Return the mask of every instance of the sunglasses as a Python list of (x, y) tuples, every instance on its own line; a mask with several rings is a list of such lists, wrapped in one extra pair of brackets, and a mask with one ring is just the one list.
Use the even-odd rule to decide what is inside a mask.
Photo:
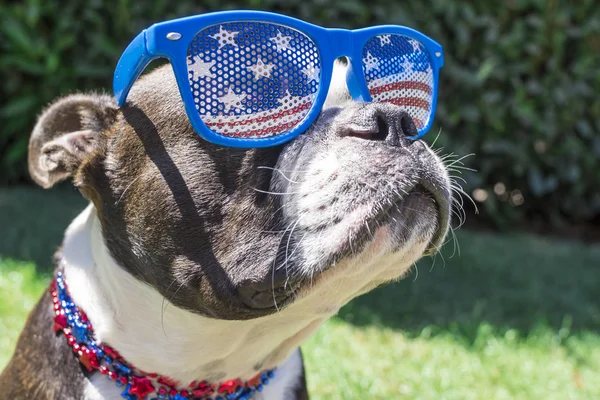
[(443, 66), (443, 53), (440, 45), (421, 33), (407, 27), (390, 25), (353, 30), (323, 28), (300, 20), (273, 13), (254, 11), (226, 11), (194, 16), (158, 23), (142, 31), (127, 47), (116, 67), (113, 84), (118, 106), (124, 105), (132, 85), (148, 64), (156, 58), (167, 58), (172, 65), (181, 96), (192, 127), (204, 139), (219, 145), (244, 148), (273, 146), (287, 142), (305, 131), (318, 116), (327, 96), (335, 59), (345, 56), (348, 61), (346, 80), (350, 94), (355, 101), (392, 103), (404, 109), (416, 125), (418, 134), (411, 139), (421, 138), (431, 127), (436, 108), (439, 69)]

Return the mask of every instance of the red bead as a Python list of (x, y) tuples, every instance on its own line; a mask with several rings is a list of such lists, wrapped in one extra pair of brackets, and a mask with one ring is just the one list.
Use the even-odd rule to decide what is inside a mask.
[(53, 307), (55, 311), (59, 311), (60, 309), (60, 304), (57, 303), (53, 305)]
[(148, 373), (144, 375), (148, 375), (151, 378), (155, 378), (159, 375), (156, 373)]
[(80, 348), (80, 345), (76, 343), (72, 346), (73, 351), (75, 352), (79, 352)]
[(197, 386), (198, 382), (196, 381), (192, 381), (188, 386), (188, 387), (193, 388)]
[(246, 382), (246, 385), (249, 386), (256, 386), (261, 383), (261, 373), (258, 374)]
[(86, 314), (83, 311), (79, 310), (80, 312), (80, 316), (81, 322), (86, 323), (84, 322), (88, 322), (88, 318)]
[(131, 385), (129, 389), (128, 393), (136, 395), (140, 400), (145, 398), (149, 394), (155, 391), (155, 389), (148, 378), (142, 377), (133, 376), (131, 380)]
[(189, 396), (189, 392), (186, 390), (182, 390), (180, 393), (180, 395), (186, 398)]
[(97, 358), (96, 353), (86, 348), (82, 348), (81, 354), (79, 358), (80, 363), (90, 372), (94, 370), (95, 369), (99, 368), (99, 362)]
[(74, 346), (76, 342), (76, 339), (72, 336), (68, 336), (67, 339), (68, 343), (70, 346)]
[(218, 391), (220, 393), (226, 393), (230, 394), (234, 392), (239, 386), (243, 385), (243, 381), (242, 381), (238, 379), (233, 379), (231, 380), (225, 381), (220, 384)]
[(100, 369), (101, 374), (105, 375), (109, 372), (107, 367), (105, 366), (101, 366)]
[(199, 383), (197, 388), (192, 391), (193, 395), (199, 397), (209, 396), (213, 394), (215, 390), (215, 385), (211, 385), (204, 381)]
[(121, 377), (119, 380), (122, 384), (126, 384), (128, 381), (129, 380), (125, 377)]
[(178, 386), (180, 382), (174, 379), (164, 376), (160, 376), (158, 379), (158, 383), (168, 386), (172, 388)]
[(111, 379), (115, 379), (119, 376), (113, 371), (109, 371), (108, 373), (108, 377)]
[(113, 349), (111, 347), (105, 346), (104, 347), (103, 351), (104, 349), (105, 354), (114, 359), (118, 357), (118, 353)]
[(176, 396), (177, 395), (177, 391), (174, 389), (173, 389), (168, 393), (172, 396)]
[(167, 389), (164, 387), (160, 387), (158, 391), (158, 394), (167, 394)]
[(54, 333), (56, 333), (61, 330), (65, 329), (68, 325), (68, 322), (66, 317), (64, 314), (60, 314), (55, 316), (54, 321), (54, 328), (53, 326)]

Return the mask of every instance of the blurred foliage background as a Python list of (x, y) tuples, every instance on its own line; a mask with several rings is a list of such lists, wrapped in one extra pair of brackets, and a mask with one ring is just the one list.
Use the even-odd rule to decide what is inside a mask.
[(596, 0), (509, 0), (499, 3), (486, 0), (431, 0), (392, 2), (388, 0), (182, 0), (178, 1), (86, 0), (53, 1), (23, 0), (0, 6), (0, 186), (28, 182), (26, 159), (28, 137), (38, 112), (57, 96), (77, 91), (110, 89), (113, 69), (123, 49), (140, 30), (157, 21), (208, 11), (238, 8), (271, 10), (327, 26), (355, 28), (382, 23), (407, 25), (422, 31), (442, 44), (445, 50), (446, 64), (442, 71), (439, 104), (435, 127), (428, 136), (431, 142), (442, 129), (436, 145), (460, 155), (475, 153), (467, 162), (478, 173), (467, 173), (465, 190), (477, 199), (484, 223), (505, 227), (523, 223), (530, 227), (557, 228), (598, 223), (600, 216), (600, 9)]

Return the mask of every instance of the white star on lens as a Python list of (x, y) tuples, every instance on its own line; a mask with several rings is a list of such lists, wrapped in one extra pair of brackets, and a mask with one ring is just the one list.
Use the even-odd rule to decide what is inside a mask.
[(413, 51), (415, 52), (420, 51), (420, 43), (417, 41), (413, 39), (409, 39), (408, 41), (413, 47)]
[(221, 25), (218, 33), (208, 36), (216, 40), (218, 40), (219, 44), (219, 49), (229, 44), (235, 47), (238, 47), (236, 42), (234, 41), (235, 37), (240, 33), (238, 32), (230, 32), (224, 29)]
[(280, 98), (277, 100), (280, 104), (282, 106), (287, 105), (289, 106), (294, 104), (296, 100), (297, 99), (293, 99), (297, 96), (292, 96), (289, 92), (289, 90), (286, 90), (285, 95), (285, 96)]
[(259, 57), (256, 64), (251, 66), (246, 66), (247, 69), (253, 72), (254, 76), (254, 80), (258, 80), (262, 77), (271, 78), (271, 71), (274, 67), (276, 65), (272, 64), (264, 64), (260, 57)]
[(199, 55), (195, 55), (195, 56), (187, 58), (188, 64), (188, 71), (193, 72), (193, 78), (196, 79), (203, 78), (201, 77), (215, 78), (214, 74), (209, 71), (214, 65), (216, 61), (204, 62)]
[(413, 69), (414, 63), (410, 62), (406, 57), (404, 61), (402, 64), (400, 64), (403, 68), (405, 73), (408, 74), (412, 73), (413, 71)]
[(391, 44), (391, 34), (387, 34), (383, 35), (379, 35), (378, 38), (380, 41), (380, 46), (382, 47), (386, 45), (387, 44)]
[(309, 84), (313, 80), (318, 83), (320, 79), (320, 68), (314, 65), (310, 65), (306, 67), (301, 71), (307, 76)]
[(285, 50), (293, 50), (289, 43), (292, 38), (294, 37), (290, 36), (284, 36), (278, 29), (277, 35), (278, 36), (274, 37), (268, 39), (276, 45), (276, 50), (279, 52)]
[(363, 60), (363, 64), (364, 64), (366, 68), (366, 72), (368, 72), (373, 69), (378, 69), (379, 67), (379, 63), (377, 58), (372, 56), (369, 51), (368, 53), (367, 51), (367, 55)]
[(242, 108), (241, 102), (249, 96), (246, 94), (237, 94), (229, 87), (225, 95), (217, 99), (224, 104), (225, 108), (224, 110), (226, 113), (230, 111), (231, 108), (238, 109)]

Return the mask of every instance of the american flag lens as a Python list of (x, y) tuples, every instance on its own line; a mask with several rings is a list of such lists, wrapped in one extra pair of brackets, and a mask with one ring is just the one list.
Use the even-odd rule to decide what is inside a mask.
[(423, 44), (406, 36), (395, 34), (383, 34), (370, 38), (362, 49), (363, 69), (367, 85), (373, 102), (388, 102), (402, 107), (410, 115), (418, 129), (424, 128), (432, 117), (434, 75), (430, 58)]
[(265, 138), (287, 133), (305, 119), (316, 99), (321, 77), (321, 62), (319, 52), (314, 42), (307, 36), (292, 28), (272, 23), (248, 21), (239, 21), (210, 26), (197, 33), (188, 49), (187, 59), (189, 82), (196, 108), (206, 126), (214, 132), (227, 137), (242, 138)]

